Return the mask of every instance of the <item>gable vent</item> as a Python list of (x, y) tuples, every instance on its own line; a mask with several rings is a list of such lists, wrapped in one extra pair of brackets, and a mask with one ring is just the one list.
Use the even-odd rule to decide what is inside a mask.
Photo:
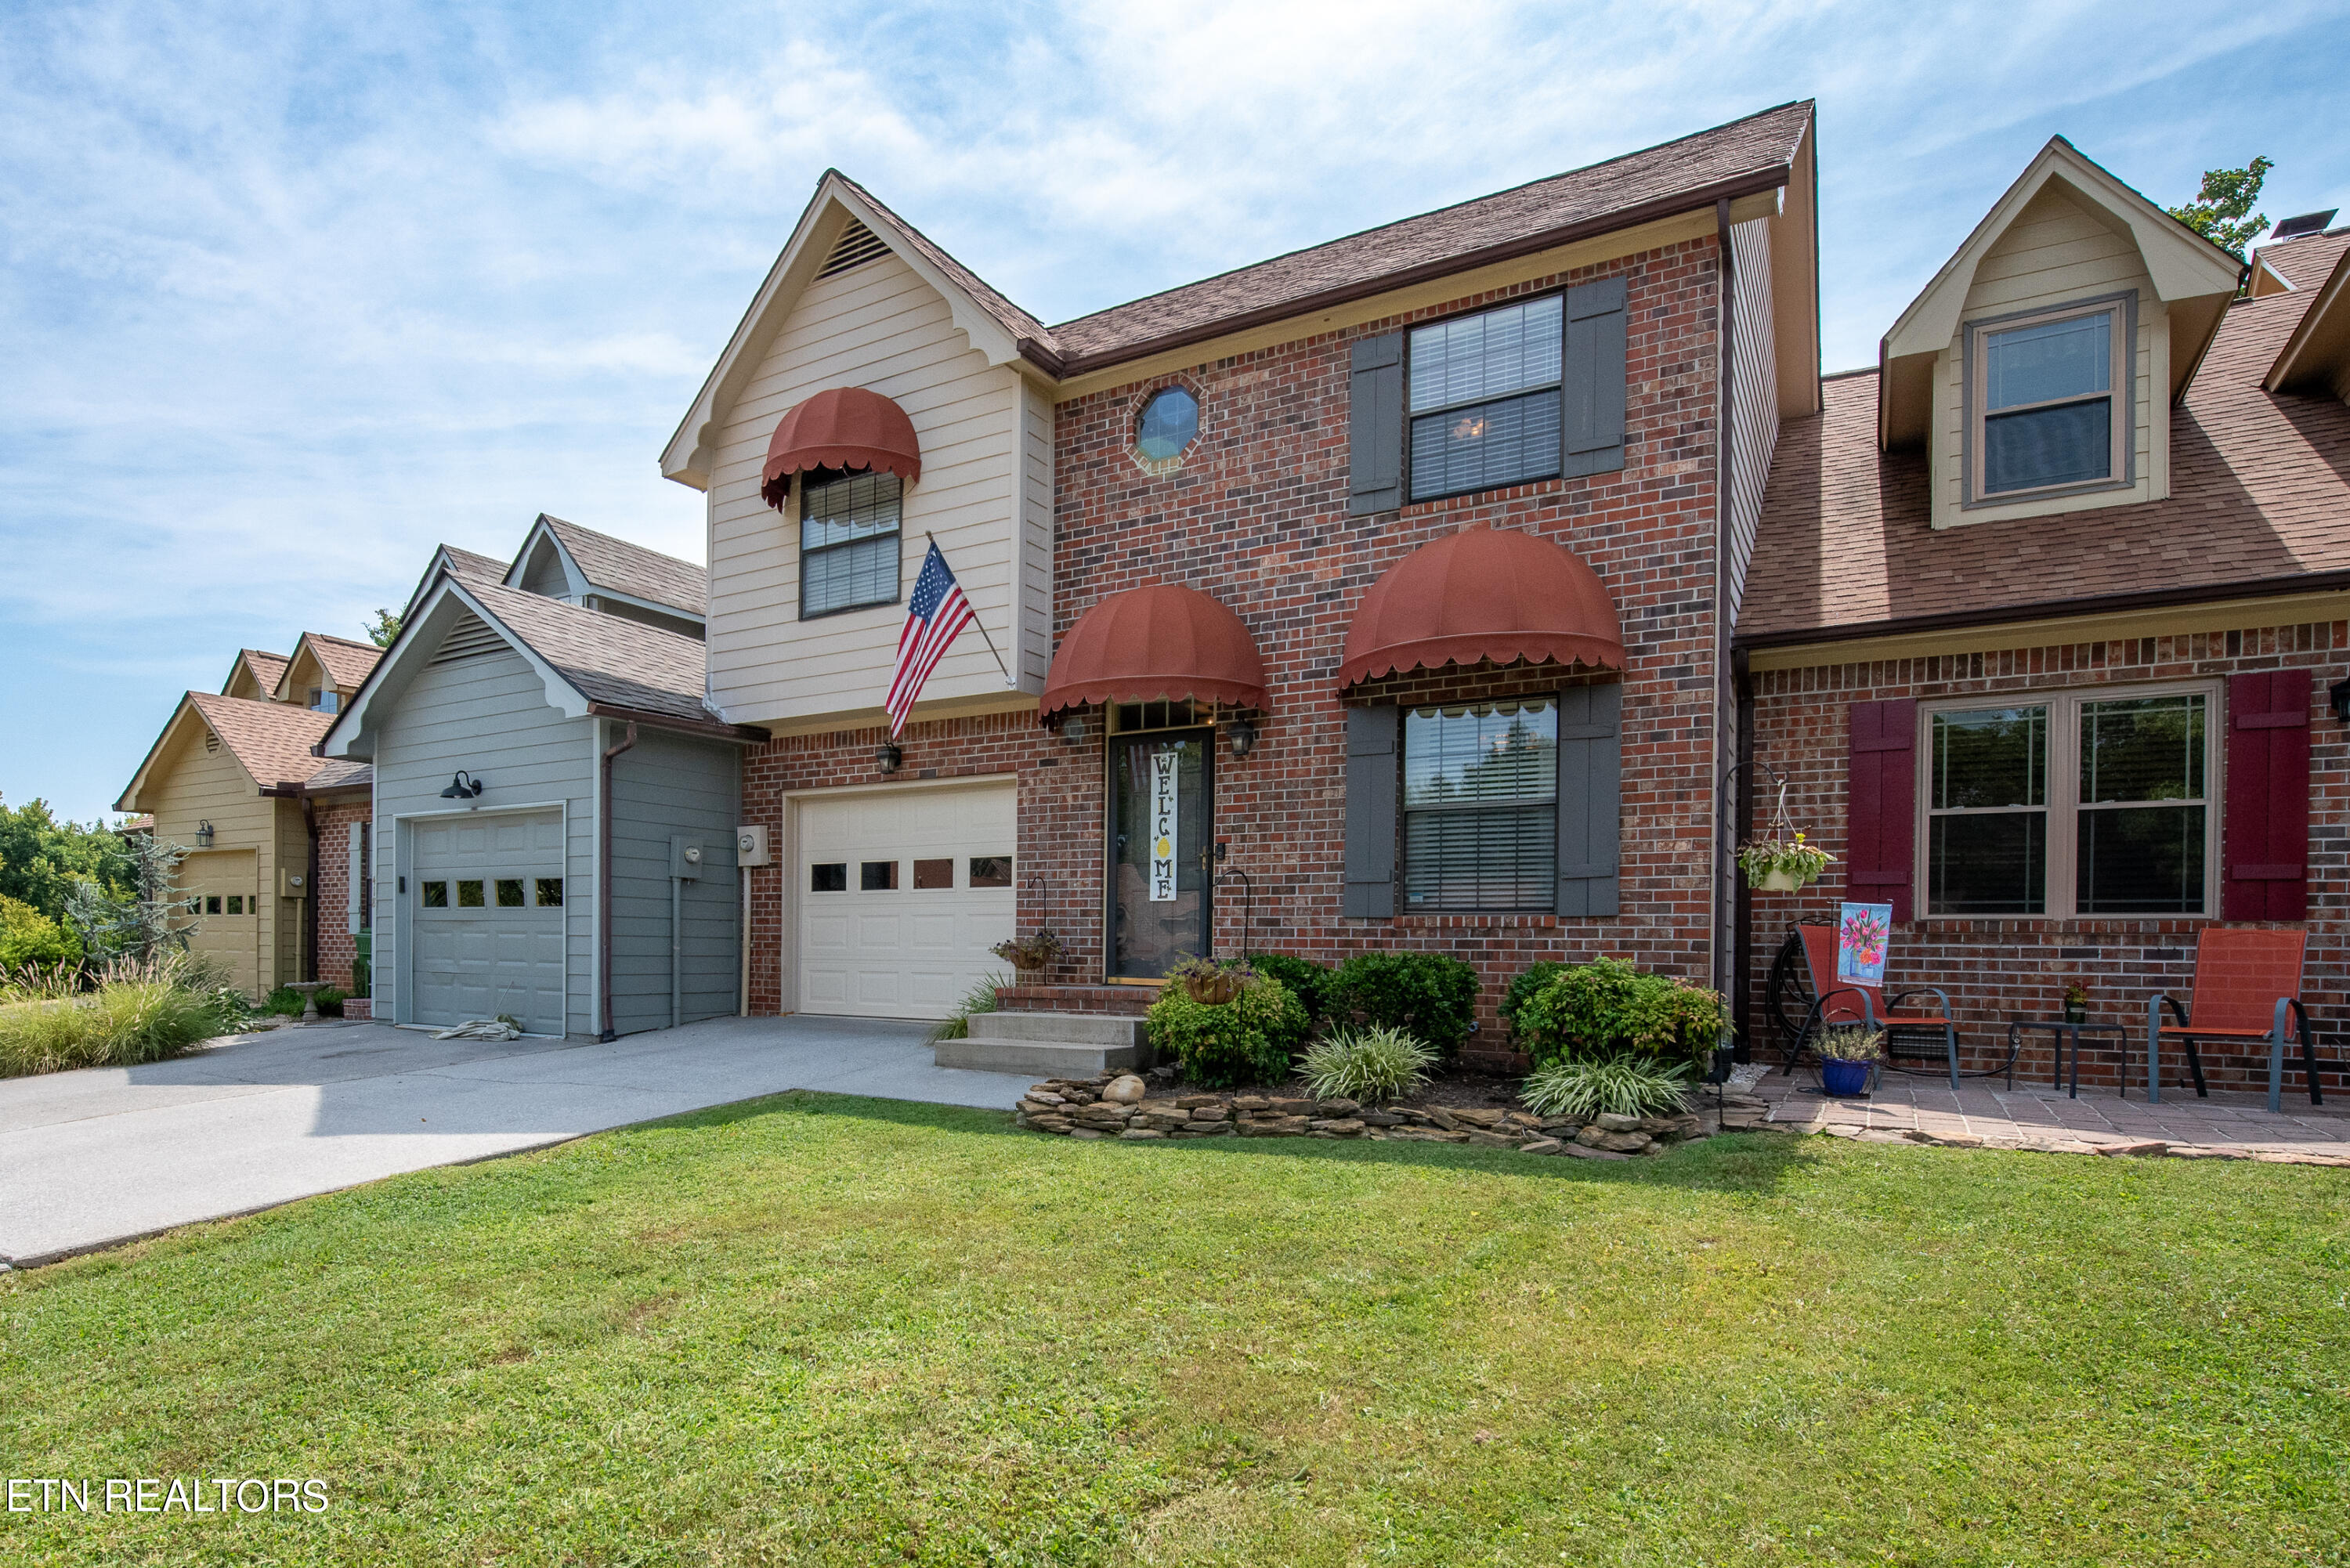
[(852, 219), (816, 275), (819, 280), (852, 269), (886, 253), (889, 247), (858, 220)]
[(477, 617), (467, 613), (450, 628), (429, 663), (436, 666), (500, 651), (506, 647), (505, 639)]

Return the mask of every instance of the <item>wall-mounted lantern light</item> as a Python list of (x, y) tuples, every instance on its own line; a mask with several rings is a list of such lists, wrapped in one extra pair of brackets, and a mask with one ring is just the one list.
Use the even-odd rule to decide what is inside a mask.
[(464, 799), (480, 797), (485, 788), (484, 782), (473, 778), (465, 770), (459, 770), (452, 777), (452, 784), (440, 792), (441, 797), (446, 799)]
[(1242, 718), (1232, 722), (1227, 728), (1227, 738), (1232, 753), (1236, 757), (1246, 757), (1253, 750), (1258, 737), (1256, 728), (1251, 721)]
[(879, 771), (885, 775), (896, 772), (902, 763), (902, 753), (899, 747), (893, 743), (886, 743), (876, 750), (875, 760)]
[(1075, 746), (1084, 743), (1087, 733), (1087, 723), (1082, 711), (1072, 711), (1065, 718), (1059, 727), (1061, 740), (1065, 745)]
[(215, 836), (214, 826), (207, 820), (201, 821), (195, 836), (198, 847), (208, 848), (213, 846)]

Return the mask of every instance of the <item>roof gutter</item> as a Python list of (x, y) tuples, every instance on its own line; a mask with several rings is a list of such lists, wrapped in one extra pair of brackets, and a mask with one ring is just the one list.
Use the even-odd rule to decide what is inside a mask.
[(590, 717), (612, 719), (637, 725), (741, 743), (762, 744), (772, 738), (770, 732), (762, 726), (696, 721), (611, 704), (590, 701), (587, 709)]
[(1732, 647), (1741, 651), (1829, 644), (1931, 632), (2213, 603), (2350, 590), (2350, 571), (2335, 571), (2183, 588), (2089, 597), (1820, 628), (1780, 631), (1734, 638)]
[(1056, 379), (1067, 379), (1262, 326), (1648, 223), (1715, 208), (1718, 202), (1784, 187), (1790, 182), (1791, 167), (1782, 163), (1481, 248), (1329, 288), (1165, 334), (1131, 346), (1089, 354), (1062, 355), (1032, 339), (1019, 339), (1021, 355)]

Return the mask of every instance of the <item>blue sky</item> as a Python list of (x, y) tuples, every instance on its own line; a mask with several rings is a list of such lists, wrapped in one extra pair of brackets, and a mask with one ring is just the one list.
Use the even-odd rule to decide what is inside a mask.
[(374, 606), (400, 604), (438, 541), (505, 556), (542, 509), (700, 560), (700, 496), (659, 478), (658, 454), (826, 166), (854, 174), (1002, 290), (1049, 321), (1694, 130), (1793, 98), (1820, 100), (1825, 360), (1831, 370), (1873, 362), (1877, 337), (2050, 134), (2059, 133), (2158, 201), (2184, 200), (2205, 168), (2271, 156), (2270, 217), (2350, 203), (2350, 12), (2318, 4), (1636, 4), (1567, 7), (1381, 3), (671, 5), (83, 5), (0, 7), (0, 800), (42, 796), (83, 819), (109, 808), (185, 688), (217, 689), (241, 645), (286, 649), (305, 628), (356, 636)]

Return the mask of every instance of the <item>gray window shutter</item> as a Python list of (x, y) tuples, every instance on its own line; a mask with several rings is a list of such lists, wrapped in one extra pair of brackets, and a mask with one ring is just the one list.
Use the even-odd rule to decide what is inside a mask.
[(1613, 916), (1618, 914), (1621, 682), (1570, 688), (1561, 693), (1558, 727), (1557, 915), (1563, 916)]
[(1403, 402), (1403, 334), (1396, 333), (1355, 341), (1352, 348), (1348, 420), (1350, 471), (1350, 514), (1364, 514), (1399, 508), (1402, 504)]
[(1624, 465), (1627, 395), (1627, 287), (1621, 276), (1570, 288), (1566, 294), (1564, 374), (1564, 474), (1570, 477), (1620, 470)]
[(1392, 918), (1396, 912), (1396, 879), (1399, 773), (1398, 751), (1401, 709), (1388, 706), (1347, 709), (1347, 742), (1343, 915), (1354, 918)]

